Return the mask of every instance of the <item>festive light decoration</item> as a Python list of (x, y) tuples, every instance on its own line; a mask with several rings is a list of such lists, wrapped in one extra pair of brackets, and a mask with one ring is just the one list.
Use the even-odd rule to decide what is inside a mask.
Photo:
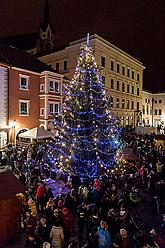
[(49, 153), (49, 161), (58, 168), (69, 171), (71, 173), (77, 174), (81, 177), (94, 177), (100, 174), (109, 172), (111, 167), (116, 162), (116, 153), (120, 144), (118, 122), (116, 119), (111, 116), (107, 107), (107, 102), (103, 83), (102, 82), (102, 77), (95, 61), (92, 48), (87, 45), (82, 45), (77, 67), (76, 67), (74, 76), (70, 83), (64, 86), (64, 104), (58, 117), (54, 121), (55, 128), (58, 132), (58, 136), (56, 142), (49, 145), (50, 150), (53, 150), (52, 154)]

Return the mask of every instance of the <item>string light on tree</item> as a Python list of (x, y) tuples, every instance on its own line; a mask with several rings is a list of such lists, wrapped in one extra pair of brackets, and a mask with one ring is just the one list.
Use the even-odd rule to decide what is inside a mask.
[(111, 167), (116, 161), (116, 153), (119, 147), (119, 129), (117, 124), (115, 124), (115, 120), (111, 118), (107, 106), (107, 102), (103, 83), (102, 82), (102, 78), (94, 57), (92, 48), (89, 45), (89, 34), (87, 37), (87, 44), (81, 46), (81, 51), (73, 78), (69, 84), (65, 86), (64, 103), (59, 116), (54, 120), (55, 129), (59, 131), (60, 142), (56, 142), (51, 146), (54, 158), (58, 158), (58, 165), (65, 170), (77, 174), (81, 177), (94, 177), (102, 173), (109, 172)]

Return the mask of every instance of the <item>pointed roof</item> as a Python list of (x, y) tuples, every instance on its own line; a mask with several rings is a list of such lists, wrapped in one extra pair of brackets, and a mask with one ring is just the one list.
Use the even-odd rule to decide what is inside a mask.
[(3, 44), (0, 43), (0, 62), (4, 63), (7, 65), (15, 67), (22, 69), (30, 70), (31, 71), (40, 73), (43, 71), (50, 71), (55, 72), (55, 70), (49, 66), (33, 56), (22, 50), (20, 50), (14, 47), (7, 46)]
[(5, 199), (10, 198), (16, 195), (16, 194), (23, 193), (26, 191), (26, 187), (19, 181), (15, 175), (8, 171), (2, 171), (4, 172), (0, 172), (0, 200), (4, 200)]
[(42, 31), (46, 31), (46, 30), (48, 26), (49, 24), (50, 26), (50, 20), (49, 5), (48, 0), (45, 0), (45, 5), (44, 10), (43, 21), (41, 25), (41, 27)]

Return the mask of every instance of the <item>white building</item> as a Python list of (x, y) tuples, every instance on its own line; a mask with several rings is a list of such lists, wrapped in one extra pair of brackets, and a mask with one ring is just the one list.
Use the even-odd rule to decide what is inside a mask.
[(143, 123), (144, 125), (149, 126), (157, 127), (161, 125), (162, 129), (163, 128), (165, 127), (165, 93), (151, 93), (147, 91), (143, 91), (142, 94), (142, 101)]

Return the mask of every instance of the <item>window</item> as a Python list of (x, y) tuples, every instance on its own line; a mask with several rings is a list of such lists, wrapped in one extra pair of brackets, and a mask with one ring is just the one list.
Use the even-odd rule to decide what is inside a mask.
[(160, 103), (163, 101), (159, 100), (159, 104)]
[(120, 65), (121, 64), (117, 63), (117, 73), (120, 73)]
[(139, 110), (139, 102), (137, 102), (137, 110)]
[(119, 90), (119, 81), (116, 82), (117, 85), (116, 89)]
[(123, 81), (122, 86), (122, 92), (126, 91), (125, 90), (125, 83)]
[(127, 77), (130, 77), (130, 70), (131, 69), (127, 68)]
[(49, 115), (55, 115), (59, 113), (59, 104), (57, 103), (49, 103)]
[(157, 109), (155, 109), (155, 115), (157, 115)]
[(58, 73), (59, 71), (59, 62), (57, 62), (55, 68)]
[(149, 115), (149, 110), (147, 105), (146, 114)]
[(122, 75), (125, 75), (125, 66), (122, 66)]
[(150, 103), (150, 99), (148, 99), (148, 103)]
[(129, 107), (130, 103), (128, 99), (127, 102), (127, 109), (129, 109), (130, 105)]
[(19, 80), (20, 84), (19, 88), (24, 90), (28, 90), (28, 85), (29, 87), (28, 83), (29, 85), (29, 76), (19, 75), (20, 76)]
[(137, 87), (137, 94), (139, 97), (140, 92), (139, 87)]
[(67, 60), (64, 60), (63, 65), (64, 70), (67, 70), (68, 68), (67, 64)]
[(30, 101), (28, 100), (19, 100), (19, 115), (24, 115), (25, 116), (29, 115), (29, 105)]
[(127, 93), (131, 92), (130, 91), (130, 87), (128, 83), (127, 85)]
[(132, 69), (132, 79), (134, 79), (134, 71)]
[(101, 66), (104, 67), (105, 67), (105, 57), (101, 56)]
[(114, 71), (114, 61), (111, 60), (111, 70)]
[(140, 75), (141, 74), (137, 73), (137, 80), (139, 83), (140, 79)]
[(157, 100), (155, 100), (155, 103), (157, 103)]
[(122, 109), (126, 108), (125, 107), (125, 101), (126, 100), (122, 99)]
[(132, 85), (132, 94), (134, 94), (134, 85)]
[(105, 77), (106, 76), (102, 75), (102, 82), (105, 86)]
[(147, 97), (145, 100), (145, 103), (147, 103)]
[(150, 108), (150, 115), (152, 115), (152, 108)]
[(44, 116), (44, 108), (40, 108), (40, 116)]
[(159, 115), (163, 114), (162, 113), (162, 110), (160, 108), (159, 110)]
[(114, 89), (114, 80), (115, 79), (111, 78), (111, 89)]
[(43, 92), (44, 90), (44, 84), (41, 84), (40, 87), (40, 92)]
[(116, 108), (119, 108), (119, 98), (117, 98), (116, 101)]
[(54, 91), (52, 92), (56, 91), (59, 91), (59, 82), (57, 81), (51, 81), (53, 80), (49, 81), (49, 91)]
[(131, 109), (134, 110), (134, 101), (132, 101), (131, 105)]
[(143, 114), (145, 114), (145, 106), (143, 104)]
[(110, 107), (113, 107), (113, 97), (111, 97), (110, 100)]

